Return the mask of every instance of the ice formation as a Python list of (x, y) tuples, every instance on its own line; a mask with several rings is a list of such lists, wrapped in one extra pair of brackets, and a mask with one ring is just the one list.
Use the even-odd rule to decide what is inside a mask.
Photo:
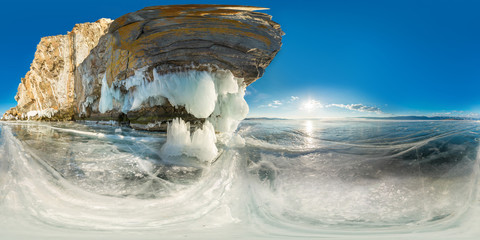
[[(215, 111), (218, 113), (223, 109), (218, 109), (217, 102), (222, 104), (221, 108), (224, 108), (225, 102), (242, 101), (245, 88), (243, 85), (243, 79), (235, 78), (230, 71), (222, 70), (214, 72), (208, 71), (198, 71), (192, 70), (184, 72), (161, 74), (155, 71), (153, 81), (146, 79), (145, 69), (135, 71), (134, 75), (122, 81), (116, 81), (109, 87), (105, 75), (102, 81), (101, 96), (99, 106), (99, 112), (104, 113), (113, 109), (118, 109), (125, 113), (129, 111), (137, 109), (144, 105), (152, 106), (165, 104), (165, 98), (174, 106), (184, 106), (188, 112), (198, 118), (207, 118)], [(242, 107), (242, 111), (239, 115), (243, 115), (245, 107)], [(246, 106), (246, 103), (239, 103)], [(246, 109), (248, 113), (248, 105)]]
[(3, 120), (14, 120), (18, 118), (12, 115), (13, 114), (9, 114), (4, 116), (0, 119)]
[(217, 98), (217, 93), (215, 90), (215, 82), (216, 74), (212, 74), (204, 71), (193, 71), (160, 75), (154, 71), (154, 83), (157, 83), (158, 88), (161, 95), (168, 99), (171, 104), (175, 106), (184, 106), (187, 111), (198, 118), (206, 118), (213, 112)]
[(114, 81), (110, 87), (104, 77), (102, 81), (101, 96), (98, 109), (102, 113), (115, 109), (126, 113), (144, 106), (162, 105), (167, 101), (175, 107), (183, 106), (190, 113), (200, 119), (206, 119), (202, 129), (197, 129), (190, 138), (190, 125), (181, 119), (176, 119), (167, 127), (168, 137), (166, 145), (161, 151), (169, 156), (185, 154), (206, 161), (210, 161), (217, 155), (215, 132), (222, 133), (222, 141), (228, 143), (241, 120), (245, 118), (249, 109), (244, 97), (246, 86), (241, 78), (236, 78), (229, 70), (205, 71), (190, 70), (183, 72), (160, 74), (156, 71), (153, 72), (153, 81), (146, 78), (145, 69), (142, 69), (123, 81)]
[(29, 118), (37, 117), (41, 118), (43, 117), (47, 118), (51, 118), (59, 111), (52, 108), (48, 108), (40, 111), (30, 111), (26, 114), (26, 118), (27, 117), (29, 121), (31, 119)]
[(217, 156), (218, 152), (216, 145), (216, 140), (215, 131), (213, 125), (207, 120), (202, 127), (194, 131), (193, 135), (190, 134), (190, 124), (185, 122), (181, 118), (177, 118), (172, 121), (173, 122), (168, 124), (167, 131), (167, 142), (162, 147), (161, 152), (164, 157), (187, 155), (186, 156), (194, 157), (202, 161), (210, 162)]

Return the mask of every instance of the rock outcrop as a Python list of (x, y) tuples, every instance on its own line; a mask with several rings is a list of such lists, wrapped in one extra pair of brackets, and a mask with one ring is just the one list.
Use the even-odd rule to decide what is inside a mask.
[(131, 122), (132, 126), (151, 125), (180, 116), (187, 121), (194, 121), (208, 118), (207, 114), (195, 114), (189, 105), (173, 98), (171, 94), (161, 89), (158, 93), (151, 91), (152, 87), (161, 85), (169, 79), (176, 77), (175, 73), (188, 73), (184, 78), (205, 71), (215, 84), (215, 96), (227, 98), (232, 92), (226, 91), (221, 94), (218, 89), (220, 82), (230, 79), (246, 86), (260, 78), (281, 47), (282, 32), (279, 25), (271, 20), (271, 16), (256, 11), (265, 8), (222, 5), (175, 5), (150, 7), (125, 15), (113, 21), (102, 19), (94, 23), (79, 24), (67, 35), (43, 38), (38, 46), (31, 69), (21, 83), (16, 98), (18, 106), (5, 114), (4, 118), (54, 119), (116, 120)]
[(34, 58), (29, 71), (24, 78), (22, 78), (15, 98), (18, 104), (17, 106), (6, 113), (4, 117), (24, 119), (61, 119), (71, 119), (74, 114), (75, 104), (75, 72), (77, 68), (89, 54), (92, 49), (96, 46), (101, 36), (105, 35), (112, 21), (109, 19), (101, 19), (93, 23), (76, 24), (72, 31), (65, 35), (52, 36), (42, 38), (37, 47)]

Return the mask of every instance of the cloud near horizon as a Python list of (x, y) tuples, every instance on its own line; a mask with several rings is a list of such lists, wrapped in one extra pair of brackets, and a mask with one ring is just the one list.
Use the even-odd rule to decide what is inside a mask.
[[(377, 107), (364, 105), (365, 104), (328, 104), (324, 105), (319, 101), (315, 99), (310, 99), (299, 103), (298, 110), (305, 110), (309, 112), (312, 112), (317, 109), (322, 108), (340, 108), (356, 112), (375, 113), (383, 113), (381, 109)], [(266, 107), (275, 109), (281, 106), (292, 106), (296, 105), (299, 101), (301, 97), (295, 96), (290, 96), (289, 98), (281, 100), (274, 100), (259, 106), (261, 109)]]
[(283, 105), (283, 103), (282, 102), (278, 100), (276, 100), (272, 101), (272, 102), (265, 105), (261, 105), (259, 106), (260, 108), (264, 107), (277, 108), (281, 105)]
[(454, 110), (453, 111), (445, 112), (439, 112), (428, 114), (429, 116), (436, 117), (452, 117), (471, 118), (480, 118), (480, 113), (470, 112)]
[(368, 106), (361, 104), (330, 104), (325, 106), (326, 107), (335, 107), (342, 108), (354, 111), (363, 112), (371, 112), (382, 113), (381, 109), (377, 107)]

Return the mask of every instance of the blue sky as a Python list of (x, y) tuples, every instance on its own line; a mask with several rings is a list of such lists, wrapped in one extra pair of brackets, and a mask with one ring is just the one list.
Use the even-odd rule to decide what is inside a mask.
[(251, 5), (271, 8), (266, 13), (271, 14), (276, 22), (280, 23), (285, 33), (282, 49), (266, 71), (265, 76), (247, 88), (246, 99), (250, 107), (250, 116), (296, 117), (371, 116), (409, 115), (464, 115), (477, 116), (480, 111), (480, 99), (478, 92), (480, 88), (480, 1), (402, 0), (379, 1), (337, 0), (303, 1), (133, 1), (25, 1), (2, 3), (3, 12), (0, 66), (3, 80), (0, 90), (0, 112), (16, 105), (14, 98), (20, 80), (28, 70), (40, 37), (67, 33), (77, 23), (95, 21), (101, 17), (114, 18), (147, 6), (172, 4), (205, 3)]

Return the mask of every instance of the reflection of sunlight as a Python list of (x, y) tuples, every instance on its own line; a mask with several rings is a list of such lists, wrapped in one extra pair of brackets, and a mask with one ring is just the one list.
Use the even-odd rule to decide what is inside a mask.
[(314, 134), (313, 123), (313, 122), (309, 120), (308, 120), (304, 122), (304, 132), (305, 132), (307, 136), (305, 138), (306, 148), (313, 148), (315, 147), (313, 135)]
[(308, 120), (306, 121), (305, 121), (304, 125), (305, 129), (304, 129), (306, 134), (309, 136), (312, 136), (313, 134), (313, 125), (312, 121)]

